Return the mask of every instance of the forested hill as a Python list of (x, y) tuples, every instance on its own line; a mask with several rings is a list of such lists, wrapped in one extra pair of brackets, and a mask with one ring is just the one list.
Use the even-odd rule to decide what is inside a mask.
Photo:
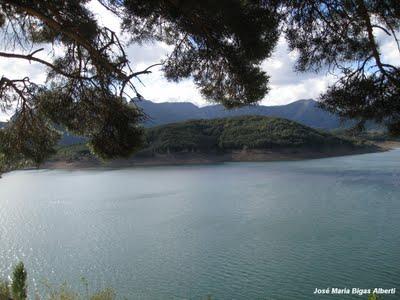
[(341, 125), (339, 118), (336, 116), (319, 108), (316, 101), (310, 99), (308, 100), (299, 100), (286, 105), (276, 106), (264, 106), (260, 105), (254, 106), (248, 106), (236, 109), (229, 110), (220, 105), (211, 105), (203, 107), (199, 107), (189, 102), (168, 102), (156, 103), (146, 100), (136, 100), (137, 105), (142, 108), (145, 113), (149, 116), (145, 123), (146, 127), (184, 121), (195, 119), (209, 119), (248, 115), (254, 115), (271, 116), (285, 118), (314, 128), (327, 129), (329, 130), (339, 128)]
[[(150, 164), (191, 163), (218, 161), (244, 161), (310, 158), (378, 151), (374, 146), (338, 137), (323, 131), (317, 130), (286, 119), (260, 116), (241, 116), (239, 117), (205, 120), (195, 120), (158, 126), (145, 129), (145, 142), (143, 148), (134, 156), (130, 160), (120, 161), (118, 166), (126, 166), (137, 163)], [(70, 164), (79, 163), (89, 166), (102, 164), (90, 154), (86, 145), (72, 145), (60, 148), (50, 163), (66, 162)]]
[(340, 138), (331, 134), (317, 130), (289, 120), (280, 118), (259, 116), (242, 116), (238, 117), (207, 120), (195, 120), (179, 123), (175, 123), (146, 129), (146, 148), (152, 151), (157, 152), (202, 151), (256, 149), (300, 148), (317, 149), (321, 150), (325, 148), (348, 146), (350, 147), (354, 145), (352, 141)]

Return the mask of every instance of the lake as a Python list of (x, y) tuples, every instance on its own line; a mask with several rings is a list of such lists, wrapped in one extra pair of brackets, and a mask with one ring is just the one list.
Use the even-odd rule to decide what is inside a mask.
[[(91, 291), (110, 286), (116, 290), (119, 297), (131, 299), (205, 299), (209, 294), (215, 299), (367, 299), (367, 296), (313, 296), (314, 288), (400, 288), (400, 149), (389, 152), (304, 161), (252, 163), (229, 163), (209, 165), (136, 168), (112, 170), (37, 170), (12, 172), (0, 178), (0, 277), (10, 276), (13, 263), (23, 260), (28, 268), (30, 292), (36, 288), (42, 290), (44, 281), (56, 285), (67, 282), (78, 290), (85, 290), (81, 277), (85, 278)], [(395, 299), (386, 295), (383, 299)]]

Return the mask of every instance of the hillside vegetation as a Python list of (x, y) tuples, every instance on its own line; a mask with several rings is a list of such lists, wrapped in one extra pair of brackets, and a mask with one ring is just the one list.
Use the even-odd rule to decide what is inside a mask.
[[(318, 152), (327, 156), (345, 154), (355, 152), (372, 151), (371, 146), (362, 142), (339, 137), (326, 132), (314, 129), (289, 120), (279, 118), (259, 116), (242, 116), (240, 117), (206, 120), (196, 120), (153, 127), (145, 129), (144, 148), (136, 154), (133, 159), (145, 159), (155, 162), (156, 158), (183, 154), (188, 155), (203, 154), (203, 157), (220, 156), (235, 152), (246, 152), (251, 153), (251, 150), (258, 150), (270, 153), (284, 153), (289, 155), (281, 158), (289, 158), (291, 153), (297, 153), (297, 158), (310, 157), (318, 157)], [(56, 161), (65, 161), (69, 162), (95, 159), (84, 144), (78, 144), (59, 148), (56, 155), (51, 160)], [(233, 158), (225, 157), (224, 160), (252, 160), (250, 153), (247, 157)], [(268, 159), (268, 157), (259, 157), (258, 160)]]
[(170, 152), (193, 151), (220, 151), (250, 149), (306, 148), (309, 149), (321, 149), (341, 146), (352, 147), (358, 146), (349, 140), (337, 137), (331, 134), (311, 128), (289, 120), (279, 118), (258, 116), (241, 116), (241, 117), (206, 120), (196, 120), (172, 124), (150, 128), (146, 130), (146, 149), (160, 153)]

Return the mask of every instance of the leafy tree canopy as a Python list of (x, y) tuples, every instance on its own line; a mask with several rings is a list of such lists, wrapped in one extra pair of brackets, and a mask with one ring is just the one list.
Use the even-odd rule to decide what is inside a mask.
[[(339, 70), (343, 77), (322, 96), (324, 107), (345, 117), (358, 118), (362, 124), (367, 118), (386, 123), (393, 132), (400, 132), (400, 105), (399, 68), (383, 61), (377, 38), (379, 32), (398, 43), (397, 35), (400, 25), (400, 2), (396, 0), (224, 0), (217, 1), (174, 0), (97, 0), (106, 8), (120, 18), (122, 28), (134, 44), (157, 40), (173, 46), (173, 52), (161, 63), (167, 79), (178, 81), (183, 78), (192, 78), (206, 99), (232, 107), (255, 103), (262, 99), (268, 91), (268, 75), (260, 69), (261, 63), (270, 56), (280, 35), (284, 34), (291, 49), (298, 52), (297, 70), (302, 71)], [(45, 84), (33, 83), (29, 77), (13, 78), (11, 74), (2, 74), (0, 81), (0, 104), (3, 109), (16, 108), (16, 112), (6, 128), (0, 131), (0, 159), (4, 162), (27, 159), (40, 163), (52, 152), (58, 138), (57, 128), (62, 127), (74, 133), (88, 137), (92, 150), (103, 158), (127, 156), (142, 145), (142, 130), (138, 125), (144, 114), (136, 107), (128, 105), (126, 100), (136, 96), (141, 96), (133, 80), (150, 72), (153, 66), (135, 72), (116, 33), (98, 24), (86, 0), (0, 0), (0, 28), (2, 32), (4, 52), (0, 52), (0, 59), (13, 58), (47, 66), (47, 80)], [(46, 44), (61, 49), (48, 61), (40, 55)]]
[(378, 36), (393, 41), (397, 48), (400, 59), (400, 47), (398, 37), (400, 25), (400, 2), (396, 0), (329, 0), (325, 1), (301, 0), (287, 0), (284, 8), (286, 17), (284, 29), (290, 48), (298, 51), (299, 55), (296, 68), (300, 71), (317, 71), (323, 68), (340, 72), (339, 80), (321, 97), (323, 107), (344, 117), (358, 119), (361, 129), (366, 120), (372, 120), (388, 125), (390, 132), (396, 135), (400, 134), (400, 72), (399, 65), (393, 65), (385, 61), (380, 48)]

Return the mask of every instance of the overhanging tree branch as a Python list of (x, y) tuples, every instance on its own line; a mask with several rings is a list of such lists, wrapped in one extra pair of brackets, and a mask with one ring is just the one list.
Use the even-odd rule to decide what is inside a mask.
[(0, 57), (13, 58), (22, 59), (30, 61), (34, 61), (44, 65), (50, 68), (60, 74), (66, 77), (71, 78), (87, 80), (93, 79), (93, 77), (86, 77), (82, 76), (79, 74), (70, 74), (65, 72), (59, 68), (58, 68), (53, 64), (49, 63), (49, 62), (39, 58), (38, 58), (33, 55), (45, 49), (41, 48), (27, 55), (21, 54), (12, 53), (0, 52)]

